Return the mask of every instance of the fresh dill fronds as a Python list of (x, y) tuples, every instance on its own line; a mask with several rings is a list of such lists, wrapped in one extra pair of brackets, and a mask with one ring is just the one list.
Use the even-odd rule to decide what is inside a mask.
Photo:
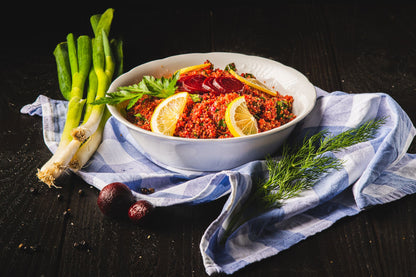
[(285, 200), (298, 196), (301, 192), (311, 188), (318, 180), (326, 174), (334, 170), (341, 170), (343, 162), (331, 154), (356, 144), (367, 141), (375, 137), (377, 131), (381, 125), (385, 122), (384, 118), (381, 119), (368, 121), (360, 126), (343, 132), (335, 136), (330, 136), (325, 130), (306, 138), (298, 145), (294, 145), (284, 144), (282, 152), (281, 160), (269, 158), (266, 159), (266, 166), (268, 171), (268, 175), (267, 179), (254, 184), (251, 193), (242, 205), (240, 210), (234, 214), (231, 214), (228, 226), (221, 241), (224, 242), (227, 237), (246, 221), (272, 209), (277, 208), (282, 206)]
[(283, 148), (281, 161), (277, 161), (270, 158), (266, 159), (266, 163), (269, 174), (268, 180), (261, 185), (257, 187), (257, 194), (264, 199), (264, 203), (267, 208), (272, 208), (281, 206), (284, 200), (297, 196), (303, 191), (312, 187), (319, 178), (333, 170), (338, 170), (342, 168), (342, 161), (329, 154), (329, 152), (335, 153), (350, 146), (372, 139), (380, 126), (385, 121), (383, 119), (369, 121), (358, 127), (343, 132), (335, 136), (329, 136), (327, 131), (322, 131), (314, 135), (309, 138), (305, 138), (300, 146), (291, 147), (286, 144)]

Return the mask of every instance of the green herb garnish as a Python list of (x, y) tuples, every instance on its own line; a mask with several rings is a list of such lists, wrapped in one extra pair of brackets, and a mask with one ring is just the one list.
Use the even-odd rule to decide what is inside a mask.
[(227, 126), (224, 119), (222, 118), (221, 118), (218, 123), (218, 127), (226, 128)]
[(236, 68), (235, 63), (230, 63), (229, 65), (228, 63), (224, 69), (225, 71), (229, 71), (231, 70), (236, 71)]
[(251, 73), (244, 73), (241, 75), (245, 78), (247, 78), (256, 79), (254, 75)]
[(267, 179), (254, 184), (250, 194), (238, 211), (230, 215), (229, 224), (221, 240), (223, 242), (240, 226), (247, 221), (265, 212), (282, 206), (284, 201), (297, 196), (303, 191), (309, 189), (324, 175), (333, 170), (340, 170), (343, 162), (332, 155), (327, 155), (331, 152), (334, 153), (355, 144), (369, 140), (375, 137), (376, 132), (386, 119), (382, 119), (369, 121), (358, 127), (343, 132), (335, 136), (328, 136), (327, 131), (322, 131), (308, 138), (305, 138), (300, 145), (290, 146), (286, 143), (283, 147), (281, 160), (266, 158), (266, 165), (269, 175)]
[(190, 93), (189, 95), (193, 102), (197, 103), (202, 101), (202, 97), (200, 95), (196, 94), (194, 94)]
[(146, 121), (147, 120), (146, 117), (145, 117), (141, 114), (140, 113), (136, 113), (134, 116), (138, 118), (138, 119), (142, 121)]
[(128, 100), (129, 102), (126, 109), (130, 109), (143, 95), (148, 95), (160, 98), (166, 98), (174, 94), (177, 88), (176, 84), (179, 77), (179, 72), (176, 72), (172, 77), (168, 78), (163, 77), (159, 78), (156, 78), (152, 76), (143, 76), (143, 80), (138, 83), (133, 85), (120, 87), (114, 92), (107, 93), (105, 97), (99, 99), (93, 102), (94, 105), (101, 104), (106, 104), (115, 105), (123, 102)]

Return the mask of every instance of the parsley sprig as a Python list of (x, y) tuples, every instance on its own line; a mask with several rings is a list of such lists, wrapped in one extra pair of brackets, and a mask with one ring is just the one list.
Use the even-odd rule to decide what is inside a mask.
[(127, 108), (128, 109), (132, 108), (136, 102), (145, 95), (148, 95), (160, 98), (166, 98), (174, 94), (177, 88), (176, 84), (179, 77), (179, 72), (176, 72), (172, 77), (168, 78), (163, 77), (159, 78), (155, 78), (154, 76), (143, 76), (143, 79), (139, 83), (128, 86), (124, 86), (120, 87), (114, 92), (107, 93), (105, 97), (96, 100), (92, 104), (103, 104), (116, 105), (125, 101), (129, 101)]

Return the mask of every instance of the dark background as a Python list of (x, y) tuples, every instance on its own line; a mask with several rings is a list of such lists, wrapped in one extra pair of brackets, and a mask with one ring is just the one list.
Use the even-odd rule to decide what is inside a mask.
[[(61, 190), (49, 189), (35, 179), (36, 169), (49, 159), (50, 154), (43, 142), (41, 118), (19, 114), (22, 105), (33, 102), (40, 93), (56, 99), (61, 98), (58, 88), (53, 50), (58, 42), (65, 40), (67, 33), (92, 34), (89, 23), (89, 16), (111, 7), (116, 9), (111, 35), (124, 39), (125, 71), (147, 61), (182, 53), (220, 51), (257, 55), (275, 60), (295, 68), (307, 76), (313, 84), (327, 91), (339, 90), (353, 93), (376, 92), (388, 92), (407, 112), (412, 121), (416, 123), (416, 3), (400, 1), (285, 1), (270, 2), (254, 1), (174, 2), (164, 3), (135, 1), (113, 4), (93, 4), (60, 1), (45, 5), (12, 3), (10, 7), (2, 7), (0, 42), (0, 191), (0, 276), (204, 276), (205, 272), (199, 250), (199, 242), (204, 231), (220, 212), (225, 199), (194, 207), (178, 206), (159, 210), (148, 225), (144, 227), (105, 218), (98, 209), (96, 202), (98, 191), (90, 187), (75, 175), (69, 174), (60, 180)], [(416, 220), (416, 197), (412, 195), (392, 203), (370, 209), (350, 218), (344, 218), (328, 229), (273, 257), (251, 265), (238, 272), (236, 276), (392, 276), (416, 276), (415, 232)], [(415, 142), (408, 151), (415, 153)], [(85, 247), (78, 247), (83, 241), (87, 242)]]

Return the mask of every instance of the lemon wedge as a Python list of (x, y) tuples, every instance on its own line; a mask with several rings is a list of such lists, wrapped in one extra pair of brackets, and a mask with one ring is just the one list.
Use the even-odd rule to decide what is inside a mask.
[(240, 75), (239, 75), (234, 71), (230, 69), (229, 71), (235, 78), (251, 87), (252, 87), (273, 96), (276, 96), (277, 94), (276, 92), (270, 89), (261, 82), (258, 80), (254, 78), (245, 78)]
[(183, 68), (178, 70), (180, 75), (181, 74), (182, 74), (192, 71), (204, 68), (207, 68), (211, 66), (213, 64), (209, 63), (205, 63), (203, 64), (195, 65)]
[(225, 115), (225, 122), (229, 130), (234, 137), (244, 136), (258, 133), (258, 129), (257, 122), (253, 115), (249, 112), (244, 96), (240, 96), (232, 101), (227, 107)]
[(153, 132), (170, 136), (174, 134), (176, 127), (176, 125), (186, 105), (189, 96), (187, 92), (179, 92), (164, 99), (155, 109), (152, 115), (150, 125), (151, 129)]

